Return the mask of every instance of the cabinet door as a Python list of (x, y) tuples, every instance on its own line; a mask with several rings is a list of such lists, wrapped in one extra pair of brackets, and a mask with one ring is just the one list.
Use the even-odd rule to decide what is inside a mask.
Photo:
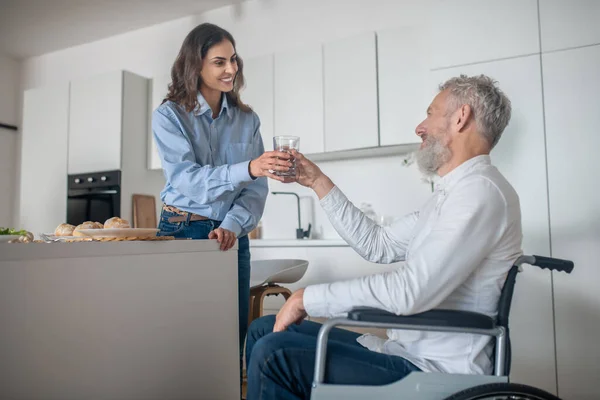
[(149, 120), (148, 127), (149, 125), (148, 148), (148, 169), (162, 169), (161, 162), (152, 130), (152, 126), (151, 122), (152, 114), (161, 103), (166, 96), (168, 91), (168, 86), (171, 82), (171, 75), (164, 75), (153, 78), (149, 83), (150, 89)]
[[(508, 180), (518, 193), (520, 200), (523, 234), (523, 251), (528, 254), (550, 255), (550, 251), (544, 134), (541, 79), (539, 56), (535, 55), (432, 72), (432, 87), (436, 86), (447, 79), (462, 74), (485, 74), (497, 80), (499, 86), (507, 95), (512, 103), (512, 117), (499, 142), (491, 153), (492, 162)], [(552, 393), (556, 393), (551, 276), (547, 271), (536, 268), (526, 268), (517, 279), (511, 314), (512, 365), (511, 380), (539, 387)]]
[(24, 92), (21, 159), (20, 212), (19, 228), (30, 230), (33, 234), (53, 232), (60, 223), (66, 222), (67, 191), (67, 157), (68, 135), (69, 85), (32, 89)]
[(598, 344), (600, 297), (598, 286), (600, 271), (597, 264), (600, 257), (600, 193), (596, 185), (600, 171), (597, 154), (600, 147), (598, 101), (600, 90), (600, 45), (543, 55), (544, 91), (548, 157), (548, 168), (553, 256), (573, 260), (576, 266), (572, 274), (554, 273), (556, 340), (559, 394), (561, 398), (587, 400), (600, 399), (600, 387), (597, 383), (600, 375), (600, 348)]
[(426, 110), (432, 99), (431, 92), (427, 90), (427, 82), (429, 67), (426, 48), (426, 42), (417, 27), (405, 27), (396, 29), (377, 32), (378, 83), (380, 134), (380, 145), (394, 145), (420, 142), (415, 133), (415, 128), (426, 116)]
[(274, 86), (275, 92), (275, 135), (290, 135), (300, 137), (300, 151), (306, 154), (319, 153), (324, 152), (323, 119), (323, 72), (322, 49), (321, 44), (308, 47), (301, 48), (275, 54), (275, 82)]
[[(429, 28), (427, 33), (430, 37), (430, 45), (432, 68), (441, 68), (532, 54), (539, 52), (538, 8), (536, 0), (504, 0), (500, 1), (462, 0), (435, 0), (429, 16)], [(468, 23), (457, 23), (457, 21), (468, 21)]]
[(71, 89), (69, 123), (68, 170), (70, 174), (121, 169), (121, 142), (123, 73), (119, 71), (105, 74), (86, 79), (71, 82)]
[(596, 0), (572, 0), (568, 1), (560, 0), (544, 0), (539, 2), (539, 9), (542, 51), (550, 51), (596, 44), (600, 44), (600, 25), (596, 23), (600, 15), (600, 3)]
[(324, 93), (325, 115), (325, 152), (362, 148), (376, 147), (379, 143), (377, 100), (377, 83), (375, 34), (371, 32), (364, 34), (325, 44), (324, 49)]
[(250, 106), (259, 117), (261, 124), (260, 130), (264, 146), (266, 151), (274, 149), (272, 139), (274, 132), (273, 126), (274, 122), (274, 95), (273, 54), (245, 60), (244, 61), (244, 66), (245, 88), (241, 94), (242, 101)]

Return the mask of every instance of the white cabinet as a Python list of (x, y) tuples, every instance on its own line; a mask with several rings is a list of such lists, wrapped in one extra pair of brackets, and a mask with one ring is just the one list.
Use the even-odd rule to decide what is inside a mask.
[(370, 32), (364, 34), (324, 44), (324, 95), (325, 117), (325, 152), (372, 147), (379, 146), (377, 95), (376, 47), (375, 33)]
[(540, 19), (542, 51), (549, 51), (563, 49), (600, 43), (600, 25), (596, 23), (600, 17), (600, 3), (596, 0), (544, 0), (539, 2), (539, 9)]
[(36, 235), (41, 232), (53, 232), (57, 225), (66, 221), (67, 183), (67, 157), (69, 94), (69, 84), (61, 86), (47, 87), (28, 90), (24, 92), (22, 138), (21, 149), (20, 220), (18, 224), (20, 228), (29, 230)]
[[(432, 88), (449, 78), (463, 73), (468, 75), (485, 74), (497, 80), (499, 86), (507, 95), (512, 103), (512, 118), (497, 146), (491, 153), (492, 163), (496, 165), (516, 190), (520, 198), (524, 239), (523, 250), (529, 254), (550, 255), (547, 190), (541, 80), (539, 57), (538, 55), (436, 71), (432, 73)], [(517, 279), (511, 315), (512, 363), (511, 377), (513, 381), (525, 383), (540, 387), (550, 392), (556, 392), (551, 277), (549, 273), (536, 268), (527, 268)]]
[(69, 174), (85, 173), (89, 172), (121, 169), (121, 143), (123, 80), (123, 71), (118, 71), (71, 82), (69, 122), (68, 168)]
[(379, 103), (380, 145), (394, 145), (419, 142), (418, 138), (415, 133), (415, 128), (426, 116), (426, 110), (432, 99), (431, 93), (428, 89), (427, 82), (429, 67), (429, 61), (427, 57), (426, 42), (423, 38), (420, 27), (405, 27), (377, 32), (378, 87)]
[(245, 89), (241, 92), (241, 100), (250, 106), (259, 117), (261, 124), (260, 130), (265, 150), (269, 151), (273, 149), (273, 145), (272, 138), (274, 134), (273, 124), (274, 122), (274, 87), (273, 54), (245, 60), (244, 65)]
[(323, 67), (322, 46), (318, 44), (308, 47), (295, 49), (275, 54), (274, 83), (275, 95), (275, 135), (290, 135), (300, 137), (300, 150), (306, 154), (320, 153), (324, 152), (323, 97)]
[(505, 0), (501, 1), (481, 0), (436, 0), (431, 9), (428, 33), (431, 39), (430, 46), (432, 61), (432, 68), (439, 68), (530, 54), (539, 52), (537, 0)]
[(153, 78), (149, 83), (149, 90), (150, 94), (149, 105), (149, 113), (148, 130), (149, 134), (148, 139), (148, 149), (147, 163), (148, 169), (155, 170), (162, 169), (161, 162), (152, 130), (151, 120), (153, 111), (162, 103), (168, 92), (168, 86), (171, 82), (171, 75), (163, 75)]
[(597, 186), (600, 171), (597, 154), (600, 147), (598, 102), (597, 98), (600, 90), (600, 45), (543, 55), (544, 91), (548, 157), (548, 168), (553, 257), (574, 260), (575, 268), (572, 274), (554, 273), (556, 337), (559, 394), (561, 398), (588, 400), (600, 398), (600, 387), (597, 383), (600, 374), (598, 336), (600, 329), (600, 293), (598, 286), (600, 271), (598, 264), (600, 257), (600, 193)]

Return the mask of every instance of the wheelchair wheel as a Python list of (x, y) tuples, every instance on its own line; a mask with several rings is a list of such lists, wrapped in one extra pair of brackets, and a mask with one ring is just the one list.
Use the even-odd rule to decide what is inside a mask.
[(558, 397), (539, 389), (525, 385), (509, 383), (495, 383), (493, 384), (487, 384), (474, 387), (461, 391), (447, 398), (446, 400), (560, 400)]

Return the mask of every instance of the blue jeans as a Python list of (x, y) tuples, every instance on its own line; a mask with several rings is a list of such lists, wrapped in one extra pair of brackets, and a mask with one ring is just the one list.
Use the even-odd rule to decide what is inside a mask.
[[(238, 238), (238, 294), (239, 316), (239, 340), (240, 362), (240, 371), (242, 364), (242, 358), (244, 342), (248, 326), (248, 322), (250, 287), (250, 259), (249, 240), (247, 236)], [(158, 228), (160, 236), (173, 236), (177, 238), (208, 239), (208, 234), (220, 225), (221, 221), (210, 220), (169, 223), (168, 218), (178, 214), (162, 210)]]
[[(276, 316), (270, 315), (253, 321), (249, 329), (246, 345), (247, 377), (248, 377), (247, 400), (268, 400), (309, 399), (313, 380), (317, 334), (322, 324), (309, 321), (305, 321), (298, 325), (293, 324), (284, 332), (272, 333)], [(413, 371), (420, 371), (417, 367), (402, 357), (373, 352), (360, 345), (356, 340), (361, 334), (333, 327), (328, 338), (325, 382), (337, 384), (376, 385), (388, 384), (400, 380)]]

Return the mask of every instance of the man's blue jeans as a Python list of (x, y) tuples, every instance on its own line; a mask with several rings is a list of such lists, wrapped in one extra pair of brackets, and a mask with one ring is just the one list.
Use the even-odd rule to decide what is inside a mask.
[[(240, 361), (240, 374), (241, 374), (243, 347), (248, 325), (249, 302), (250, 290), (250, 270), (251, 272), (250, 259), (249, 240), (247, 236), (243, 236), (238, 239), (238, 292), (239, 314), (239, 339)], [(169, 223), (168, 218), (178, 214), (162, 210), (161, 216), (158, 228), (160, 230), (159, 235), (164, 236), (173, 236), (177, 238), (208, 239), (208, 234), (220, 225), (220, 221), (210, 220)]]
[[(307, 320), (298, 325), (291, 325), (286, 332), (272, 333), (276, 316), (269, 315), (253, 321), (248, 331), (246, 346), (247, 376), (248, 380), (247, 400), (268, 400), (309, 399), (313, 380), (317, 334), (322, 325)], [(370, 351), (359, 344), (356, 340), (361, 334), (333, 327), (329, 335), (327, 354), (325, 382), (339, 384), (372, 385), (381, 385), (391, 383), (401, 379), (413, 371), (420, 371), (417, 367), (403, 358)]]

